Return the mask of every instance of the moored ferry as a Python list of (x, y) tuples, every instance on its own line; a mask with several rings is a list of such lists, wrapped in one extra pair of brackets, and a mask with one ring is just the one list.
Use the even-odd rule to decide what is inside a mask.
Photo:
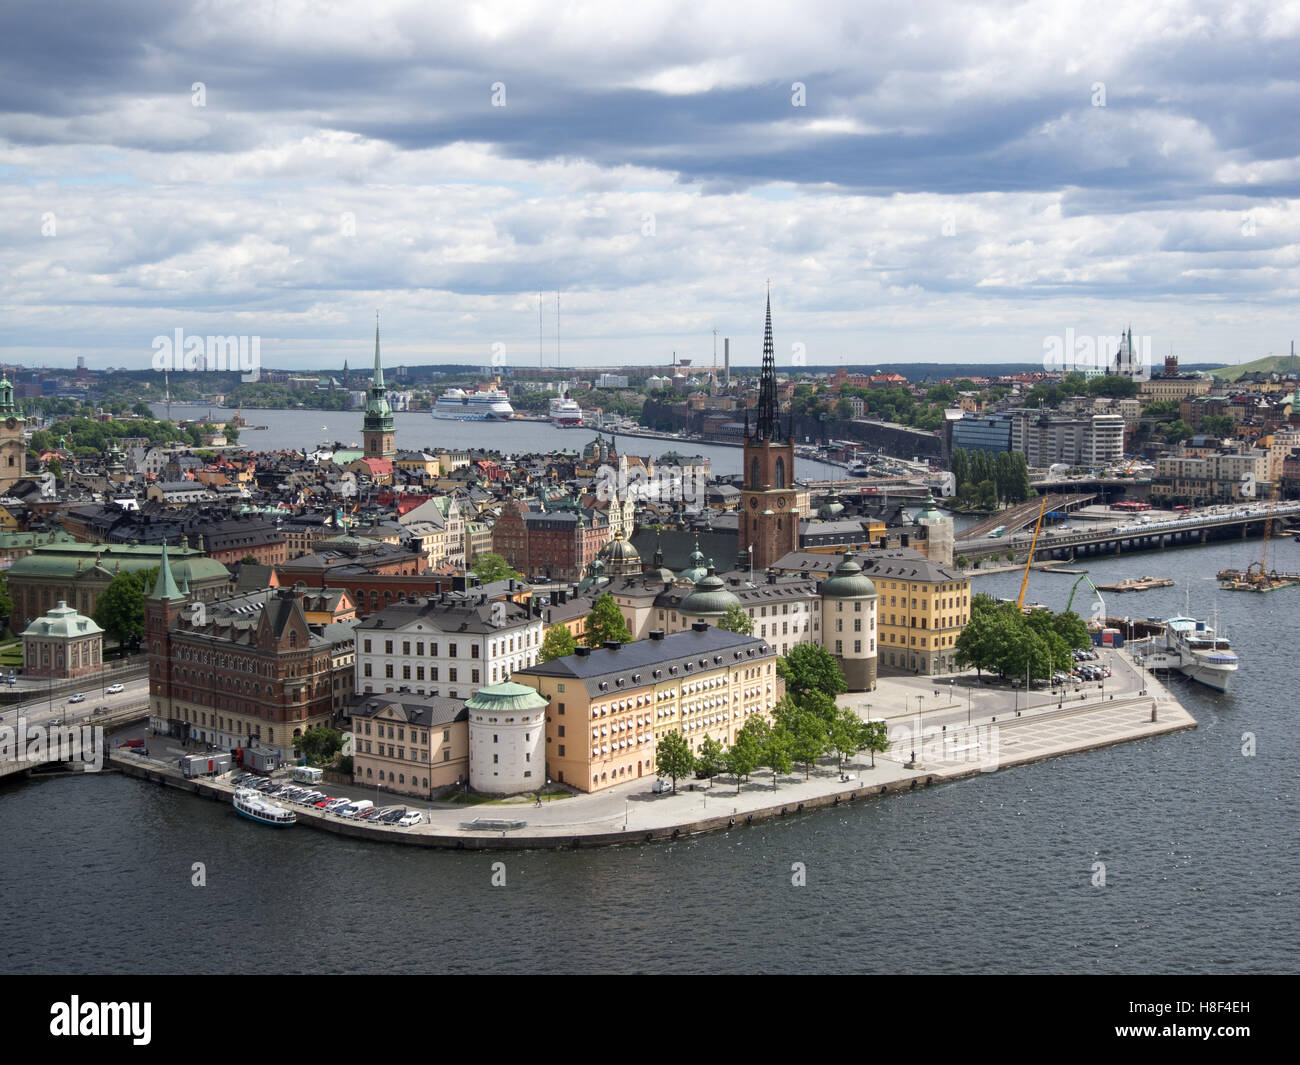
[(441, 395), (433, 407), (432, 416), (436, 419), (463, 420), (507, 420), (515, 416), (506, 392), (495, 388), (465, 391), (458, 388), (451, 388)]
[(562, 398), (551, 399), (549, 407), (549, 415), (553, 424), (562, 428), (581, 428), (583, 423), (582, 411), (579, 405), (567, 394)]
[(234, 794), (233, 805), (237, 814), (253, 821), (278, 827), (286, 827), (296, 824), (296, 813), (273, 802), (256, 790), (241, 788)]

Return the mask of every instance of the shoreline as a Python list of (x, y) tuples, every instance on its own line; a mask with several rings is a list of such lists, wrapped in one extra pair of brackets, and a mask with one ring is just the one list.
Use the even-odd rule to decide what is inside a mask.
[[(879, 757), (875, 768), (854, 762), (844, 767), (853, 779), (845, 780), (833, 764), (818, 763), (808, 780), (793, 774), (782, 779), (775, 794), (761, 775), (753, 778), (736, 793), (734, 783), (716, 783), (708, 789), (691, 780), (679, 780), (677, 793), (649, 793), (649, 779), (591, 796), (581, 795), (535, 812), (543, 820), (526, 820), (535, 810), (530, 805), (490, 807), (500, 818), (484, 818), (484, 806), (436, 810), (397, 795), (384, 796), (394, 804), (432, 814), (433, 822), (407, 828), (373, 825), (293, 806), (299, 825), (352, 838), (445, 850), (502, 851), (528, 849), (571, 849), (673, 841), (915, 790), (1063, 756), (1198, 728), (1197, 722), (1155, 677), (1148, 677), (1144, 694), (1043, 705), (974, 718), (969, 726), (898, 712), (888, 720), (916, 720), (917, 739), (906, 746), (917, 749), (921, 761), (904, 763), (903, 744)], [(110, 752), (109, 765), (127, 775), (230, 805), (235, 788), (215, 778), (186, 779), (176, 767)], [(473, 827), (478, 820), (524, 822), (520, 828)], [(582, 821), (551, 820), (572, 813), (593, 815)], [(955, 708), (949, 704), (926, 712), (933, 717)]]

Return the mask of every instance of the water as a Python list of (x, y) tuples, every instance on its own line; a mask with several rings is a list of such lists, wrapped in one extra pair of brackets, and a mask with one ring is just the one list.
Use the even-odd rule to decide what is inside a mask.
[[(1258, 558), (1258, 540), (1088, 563), (1097, 584), (1144, 572), (1175, 577), (1179, 587), (1108, 599), (1109, 613), (1168, 614), (1183, 611), (1185, 581), (1195, 615), (1217, 613), (1244, 662), (1231, 696), (1178, 680), (1174, 689), (1201, 724), (1198, 730), (1044, 762), (779, 823), (671, 844), (579, 851), (476, 855), (354, 842), (303, 829), (273, 831), (238, 820), (227, 807), (119, 776), (86, 776), (0, 786), (0, 895), (39, 917), (6, 924), (5, 971), (217, 972), (280, 971), (624, 972), (1295, 972), (1300, 931), (1296, 894), (1299, 753), (1295, 744), (1291, 665), (1300, 646), (1300, 588), (1264, 596), (1215, 592), (1214, 571)], [(1033, 573), (1028, 598), (1061, 607), (1074, 577)], [(1015, 596), (1021, 577), (1011, 573), (976, 580), (976, 590)], [(1286, 540), (1274, 544), (1278, 568), (1300, 569), (1300, 546)], [(192, 863), (206, 863), (207, 887), (191, 887)], [(806, 864), (807, 887), (791, 886), (793, 862)], [(495, 861), (505, 862), (506, 886), (490, 886)], [(1094, 862), (1105, 862), (1106, 887), (1093, 887)], [(1241, 754), (1246, 731), (1255, 735), (1256, 756)], [(1082, 586), (1075, 608), (1091, 609)]]
[[(429, 413), (400, 412), (393, 414), (399, 449), (480, 448), (507, 454), (553, 454), (561, 450), (579, 451), (596, 436), (612, 434), (592, 428), (562, 430), (546, 422), (463, 422), (433, 419)], [(250, 423), (268, 425), (265, 431), (241, 431), (239, 443), (252, 451), (313, 450), (323, 442), (361, 443), (362, 411), (250, 410), (243, 413)], [(684, 440), (668, 440), (615, 434), (618, 447), (629, 454), (648, 455), (655, 459), (670, 451), (710, 458), (715, 476), (740, 475), (743, 455), (741, 448), (696, 443)], [(237, 412), (226, 407), (172, 407), (172, 417), (185, 420), (211, 417), (214, 422), (225, 423)], [(801, 458), (796, 461), (801, 479), (847, 479), (843, 468)], [(164, 404), (152, 404), (156, 416), (166, 417)]]

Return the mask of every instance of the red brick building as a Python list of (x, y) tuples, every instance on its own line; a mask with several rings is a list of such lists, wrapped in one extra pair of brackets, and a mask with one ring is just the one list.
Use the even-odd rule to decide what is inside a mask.
[(531, 510), (523, 502), (507, 503), (492, 529), (493, 551), (501, 555), (516, 569), (528, 576), (544, 574), (555, 580), (580, 580), (611, 536), (608, 519), (598, 512), (582, 509), (570, 509), (549, 511)]

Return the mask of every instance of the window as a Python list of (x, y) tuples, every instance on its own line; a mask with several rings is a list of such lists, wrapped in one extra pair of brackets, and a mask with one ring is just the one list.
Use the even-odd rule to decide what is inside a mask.
[(471, 646), (471, 657), (477, 660), (480, 656), (480, 647), (477, 643)]
[(437, 666), (431, 666), (429, 671), (430, 673), (430, 681), (437, 681), (439, 678), (439, 670)]
[(493, 740), (494, 744), (498, 743), (499, 741), (499, 734), (494, 734), (493, 736)]
[(394, 678), (394, 666), (390, 663), (385, 665), (385, 678)]
[(449, 657), (457, 657), (458, 647), (454, 643), (450, 645), (448, 651)]
[(443, 729), (443, 742), (449, 742), (450, 738), (450, 729)]
[(453, 667), (449, 669), (449, 674), (448, 678), (450, 682), (456, 682), (458, 678), (457, 675), (457, 669)]
[(471, 676), (472, 683), (479, 683), (480, 679), (480, 671), (477, 669), (473, 669)]
[(385, 640), (385, 654), (393, 654), (393, 640)]
[(372, 667), (371, 663), (367, 662), (363, 666), (363, 675), (366, 677), (372, 677)]
[(366, 638), (363, 643), (363, 648), (365, 653), (371, 653), (372, 649), (371, 640)]
[(402, 654), (405, 656), (409, 656), (411, 652), (410, 651), (411, 646), (410, 641), (403, 641), (402, 648)]
[(558, 757), (565, 757), (565, 745), (562, 744), (558, 746)]
[(565, 704), (562, 702), (558, 704), (558, 715), (565, 715)]
[(565, 725), (558, 725), (558, 736), (562, 738), (565, 737)]

